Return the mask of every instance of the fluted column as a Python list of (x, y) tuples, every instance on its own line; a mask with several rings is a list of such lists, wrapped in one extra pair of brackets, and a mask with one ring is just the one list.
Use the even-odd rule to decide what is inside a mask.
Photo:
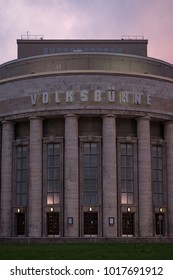
[(139, 182), (138, 180), (139, 190), (139, 233), (141, 237), (148, 237), (153, 235), (153, 220), (152, 197), (152, 193), (151, 170), (151, 160), (150, 127), (150, 118), (146, 117), (143, 117), (138, 119), (137, 125), (138, 143), (138, 174)]
[(166, 143), (166, 147), (167, 153), (166, 157), (167, 159), (167, 188), (168, 196), (167, 194), (168, 202), (168, 234), (169, 236), (173, 236), (173, 121), (171, 121), (165, 123), (165, 131), (164, 131)]
[(29, 172), (29, 223), (28, 227), (29, 231), (29, 236), (38, 237), (42, 236), (42, 143), (43, 127), (42, 118), (32, 117), (30, 120), (30, 149)]
[[(116, 120), (115, 116), (111, 115), (105, 115), (103, 118), (103, 134), (102, 132), (103, 138), (103, 236), (106, 237), (110, 237), (117, 236), (117, 185), (116, 162)], [(114, 218), (114, 223), (113, 225), (109, 225), (109, 220), (110, 216)]]
[[(78, 179), (78, 118), (76, 115), (70, 114), (65, 117), (65, 187), (65, 202), (64, 206), (65, 208), (64, 230), (65, 236), (72, 237), (76, 237), (78, 236), (79, 226), (79, 221), (78, 214), (79, 216), (79, 211), (78, 207), (79, 203), (78, 198), (79, 200)], [(73, 225), (67, 225), (67, 218), (72, 216), (73, 220)]]
[(14, 138), (14, 125), (12, 122), (8, 121), (4, 121), (2, 124), (2, 147), (1, 168), (1, 202), (0, 206), (1, 222), (0, 233), (1, 231), (1, 236), (7, 237), (11, 236), (11, 223), (12, 217), (11, 218), (12, 209), (11, 211), (12, 203), (12, 192), (13, 194), (12, 185), (12, 142)]

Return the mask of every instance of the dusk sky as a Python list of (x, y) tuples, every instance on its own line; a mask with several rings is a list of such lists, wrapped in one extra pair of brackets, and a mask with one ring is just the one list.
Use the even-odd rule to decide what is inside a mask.
[(17, 47), (16, 40), (21, 38), (22, 35), (38, 35), (43, 35), (45, 39), (121, 39), (122, 35), (135, 36), (144, 36), (144, 38), (149, 40), (148, 45), (148, 56), (163, 60), (173, 64), (173, 0), (84, 0), (0, 0), (0, 20), (1, 24), (0, 35), (0, 64), (17, 58)]

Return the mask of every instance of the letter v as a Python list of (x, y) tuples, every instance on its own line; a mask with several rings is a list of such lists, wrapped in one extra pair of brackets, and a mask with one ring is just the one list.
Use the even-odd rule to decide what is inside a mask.
[(31, 101), (32, 105), (36, 105), (37, 101), (38, 94), (31, 94)]

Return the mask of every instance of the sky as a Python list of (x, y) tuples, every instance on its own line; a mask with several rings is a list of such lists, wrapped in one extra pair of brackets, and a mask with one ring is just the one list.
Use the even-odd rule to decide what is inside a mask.
[(167, 62), (173, 64), (173, 0), (0, 0), (0, 20), (1, 24), (0, 33), (0, 64), (17, 58), (17, 45), (16, 40), (21, 38), (21, 36), (43, 35), (43, 39), (121, 39), (123, 35), (130, 36), (144, 36), (145, 39), (148, 39), (148, 56), (166, 61)]

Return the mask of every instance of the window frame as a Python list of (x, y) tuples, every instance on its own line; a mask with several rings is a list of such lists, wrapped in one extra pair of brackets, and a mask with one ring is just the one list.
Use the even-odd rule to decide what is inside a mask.
[[(63, 206), (63, 191), (64, 187), (63, 176), (63, 138), (61, 137), (47, 137), (43, 139), (43, 206), (46, 207), (59, 206)], [(60, 183), (59, 192), (49, 192), (52, 193), (59, 193), (59, 203), (53, 203), (55, 202), (48, 204), (47, 201), (48, 187), (48, 145), (51, 144), (59, 144), (60, 146), (60, 162), (59, 166), (60, 170), (59, 172), (60, 180), (59, 178)]]
[[(155, 209), (159, 209), (161, 207), (166, 207), (167, 205), (167, 195), (166, 176), (166, 144), (164, 140), (160, 139), (156, 140), (152, 140), (151, 143), (151, 166), (152, 182), (152, 196), (153, 206)], [(163, 148), (162, 149), (162, 204), (155, 204), (154, 198), (154, 194), (157, 194), (154, 191), (154, 186), (153, 181), (154, 183), (153, 168), (153, 164), (152, 147), (154, 146)], [(159, 192), (158, 193), (159, 195)]]
[[(130, 206), (130, 207), (139, 205), (138, 204), (138, 190), (137, 186), (138, 184), (137, 177), (138, 179), (137, 161), (137, 139), (133, 137), (118, 137), (117, 140), (117, 156), (118, 174), (118, 204), (120, 207), (126, 207)], [(133, 153), (133, 194), (133, 203), (128, 203), (128, 200), (127, 203), (122, 203), (121, 199), (122, 193), (127, 193), (125, 192), (122, 192), (122, 186), (121, 171), (122, 173), (121, 164), (121, 144), (126, 144), (126, 145), (130, 144), (132, 145)], [(126, 192), (128, 193), (132, 193), (130, 192)]]
[[(21, 140), (17, 140), (13, 142), (13, 179), (13, 207), (17, 208), (21, 208), (26, 209), (28, 204), (29, 194), (29, 143), (30, 142)], [(26, 168), (20, 170), (25, 170), (26, 172), (26, 192), (17, 193), (17, 148), (19, 148), (20, 147), (26, 147), (27, 149), (26, 166)], [(26, 202), (25, 204), (19, 203), (18, 205), (17, 200), (17, 194), (26, 195)], [(22, 180), (21, 182), (23, 182)]]
[[(93, 136), (89, 137), (81, 136), (80, 139), (80, 158), (79, 156), (80, 164), (79, 162), (80, 170), (80, 203), (82, 207), (87, 207), (91, 206), (96, 207), (100, 205), (101, 205), (102, 189), (102, 180), (101, 182), (102, 174), (102, 170), (101, 151), (101, 137), (99, 136)], [(97, 203), (85, 203), (84, 200), (84, 144), (87, 143), (97, 143), (97, 177)]]

